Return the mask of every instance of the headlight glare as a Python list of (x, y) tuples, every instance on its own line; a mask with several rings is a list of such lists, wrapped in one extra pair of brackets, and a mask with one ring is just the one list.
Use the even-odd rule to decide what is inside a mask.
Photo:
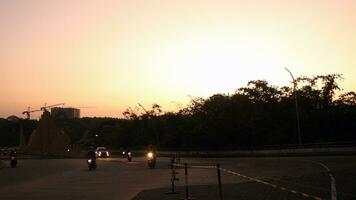
[(150, 152), (146, 155), (150, 158), (154, 157), (153, 156), (153, 153), (151, 152)]

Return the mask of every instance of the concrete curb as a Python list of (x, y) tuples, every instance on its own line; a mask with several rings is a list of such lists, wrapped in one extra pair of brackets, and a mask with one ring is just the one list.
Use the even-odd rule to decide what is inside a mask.
[[(268, 150), (243, 150), (221, 151), (182, 151), (166, 150), (162, 151), (158, 150), (157, 153), (159, 157), (171, 157), (175, 155), (179, 155), (181, 157), (287, 157), (310, 156), (341, 156), (356, 155), (356, 145), (351, 147), (334, 147), (312, 148), (292, 148), (288, 149)], [(58, 154), (28, 153), (24, 152), (18, 155), (31, 156), (32, 160), (34, 158), (58, 159), (63, 158), (71, 159), (80, 158), (86, 158), (86, 152), (75, 152), (68, 153)], [(133, 156), (144, 156), (147, 151), (139, 150), (132, 150)], [(122, 155), (119, 150), (111, 150), (111, 155), (116, 156)]]
[[(158, 151), (158, 157), (171, 157), (177, 154), (181, 157), (278, 157), (301, 156), (333, 156), (331, 155), (337, 156), (341, 155), (343, 156), (352, 155), (356, 155), (356, 147), (327, 147), (323, 148), (301, 148), (289, 149), (267, 150), (246, 150), (224, 151)], [(145, 151), (136, 151), (132, 150), (134, 155), (144, 155)]]

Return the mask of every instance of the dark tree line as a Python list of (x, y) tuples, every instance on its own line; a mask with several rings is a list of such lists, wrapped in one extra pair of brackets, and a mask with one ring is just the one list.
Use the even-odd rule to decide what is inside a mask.
[[(106, 118), (86, 118), (70, 120), (66, 119), (56, 119), (56, 124), (69, 134), (73, 143), (81, 143), (94, 146), (102, 145), (111, 147), (134, 146), (145, 146), (149, 144), (153, 144), (162, 148), (187, 148), (230, 149), (251, 147), (267, 145), (275, 145), (298, 144), (295, 102), (294, 96), (296, 93), (299, 106), (302, 143), (315, 143), (356, 141), (356, 92), (343, 92), (339, 87), (338, 83), (343, 77), (337, 73), (323, 76), (300, 77), (295, 80), (296, 90), (289, 86), (279, 87), (274, 86), (263, 80), (249, 81), (246, 87), (238, 88), (234, 94), (216, 94), (208, 98), (195, 98), (184, 108), (176, 112), (164, 112), (159, 104), (154, 104), (149, 110), (135, 109), (128, 108), (123, 114), (124, 119)], [(0, 131), (0, 146), (10, 142), (15, 144), (16, 140), (15, 132), (17, 125), (13, 122), (4, 122), (7, 120), (0, 120), (1, 124)]]
[(342, 76), (338, 74), (331, 75), (308, 77), (300, 77), (296, 79), (296, 90), (287, 86), (281, 88), (271, 85), (267, 81), (261, 80), (250, 81), (247, 86), (237, 89), (234, 94), (216, 94), (206, 99), (200, 98), (193, 99), (187, 107), (174, 113), (170, 112), (166, 113), (156, 112), (161, 109), (158, 105), (154, 105), (149, 113), (138, 114), (134, 110), (128, 109), (123, 113), (127, 120), (123, 131), (132, 138), (132, 142), (137, 145), (152, 143), (160, 147), (177, 148), (192, 148), (199, 147), (216, 149), (248, 147), (268, 145), (298, 144), (295, 102), (294, 96), (296, 92), (299, 107), (302, 143), (309, 143), (340, 142), (347, 141), (356, 141), (356, 92), (341, 93), (337, 95), (341, 90), (338, 85), (338, 81), (342, 80)]

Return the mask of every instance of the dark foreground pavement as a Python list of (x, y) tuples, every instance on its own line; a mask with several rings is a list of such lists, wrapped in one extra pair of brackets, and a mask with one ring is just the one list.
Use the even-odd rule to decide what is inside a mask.
[(168, 164), (164, 160), (159, 163), (157, 169), (151, 170), (147, 168), (146, 163), (141, 160), (128, 163), (125, 160), (117, 158), (110, 158), (108, 159), (98, 160), (98, 168), (94, 171), (89, 171), (87, 167), (85, 159), (63, 159), (19, 160), (18, 167), (14, 168), (7, 166), (0, 170), (0, 199), (11, 199), (15, 200), (34, 199), (52, 199), (50, 200), (83, 199), (93, 200), (102, 199), (130, 199), (142, 190), (147, 189), (161, 187), (165, 186), (168, 181), (163, 181), (166, 177), (168, 173)]
[[(199, 167), (210, 166), (220, 163), (222, 168), (227, 169), (229, 173), (222, 171), (222, 182), (224, 183), (222, 187), (223, 199), (244, 199), (248, 200), (261, 199), (272, 199), (276, 200), (283, 199), (350, 199), (356, 199), (356, 157), (352, 156), (339, 156), (337, 157), (309, 157), (305, 158), (301, 157), (287, 158), (248, 158), (190, 159), (185, 161), (198, 168), (188, 168), (189, 180), (189, 197), (208, 200), (219, 199), (219, 194), (216, 169), (199, 169)], [(177, 182), (178, 186), (175, 190), (180, 194), (166, 194), (172, 189), (168, 187), (142, 191), (133, 199), (137, 200), (146, 200), (157, 199), (176, 200), (185, 198), (184, 177), (184, 172), (181, 168), (178, 175), (181, 180)], [(215, 176), (214, 183), (199, 184), (199, 179), (202, 180), (198, 175), (201, 170), (210, 171), (211, 176)], [(238, 175), (230, 173), (237, 171)], [(335, 181), (331, 182), (331, 175)], [(332, 187), (336, 189), (332, 193)]]
[[(152, 170), (148, 169), (143, 158), (135, 158), (134, 162), (129, 163), (125, 160), (120, 158), (110, 158), (98, 161), (98, 169), (92, 172), (88, 171), (85, 159), (33, 159), (19, 160), (18, 168), (9, 168), (6, 160), (5, 168), (0, 170), (0, 199), (55, 199), (65, 200), (70, 199), (119, 199), (165, 200), (182, 199), (184, 195), (184, 170), (179, 168), (177, 177), (181, 180), (176, 182), (179, 194), (167, 195), (170, 190), (170, 170), (168, 158), (161, 158), (158, 163), (157, 169)], [(336, 199), (356, 199), (356, 156), (339, 156), (335, 157), (324, 157), (242, 158), (187, 158), (181, 160), (199, 168), (189, 168), (189, 195), (195, 199), (219, 199), (217, 183), (217, 170), (198, 167), (211, 166), (220, 163), (221, 167), (237, 174), (221, 172), (223, 185), (222, 189), (224, 199), (311, 199), (332, 199), (330, 174), (335, 179)], [(326, 171), (326, 166), (330, 171)]]
[[(232, 184), (226, 184), (222, 186), (223, 195), (223, 199), (228, 200), (243, 200), (276, 199), (276, 200), (281, 199), (295, 200), (306, 199), (312, 199), (309, 197), (301, 196), (285, 191), (281, 191), (267, 186), (252, 182), (244, 182), (246, 183)], [(185, 199), (185, 187), (178, 187), (176, 190), (177, 194), (171, 194), (166, 191), (170, 191), (170, 188), (161, 188), (143, 191), (136, 196), (133, 200), (149, 199), (176, 200), (181, 199)], [(217, 185), (198, 185), (189, 187), (189, 198), (195, 199), (208, 200), (212, 200), (219, 199), (219, 191)]]

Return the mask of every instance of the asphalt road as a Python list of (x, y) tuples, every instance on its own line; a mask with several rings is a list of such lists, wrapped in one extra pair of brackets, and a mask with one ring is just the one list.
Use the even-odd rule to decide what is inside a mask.
[[(346, 156), (326, 157), (293, 157), (271, 158), (219, 158), (215, 159), (207, 158), (191, 159), (186, 161), (194, 166), (212, 166), (219, 162), (223, 169), (231, 170), (229, 173), (223, 171), (222, 182), (226, 184), (231, 184), (222, 192), (226, 193), (226, 199), (319, 199), (356, 199), (356, 156)], [(243, 184), (235, 184), (233, 188), (232, 184), (242, 180)], [(189, 174), (193, 174), (195, 170), (202, 170), (192, 168)], [(235, 198), (235, 193), (240, 193), (239, 198)], [(239, 175), (230, 173), (236, 171)], [(218, 199), (216, 194), (213, 199)], [(310, 196), (303, 196), (305, 194)], [(227, 193), (233, 193), (232, 195)]]
[[(205, 169), (204, 166), (212, 166), (219, 162), (223, 169), (231, 170), (222, 172), (224, 199), (235, 199), (236, 195), (241, 199), (314, 199), (300, 194), (305, 194), (324, 199), (356, 199), (356, 156), (337, 157), (251, 158), (187, 158), (181, 160), (199, 168), (188, 168), (190, 185), (200, 185), (191, 187), (191, 195), (197, 199), (218, 199), (215, 193), (206, 197), (199, 197), (200, 193), (209, 194), (217, 183), (216, 169)], [(160, 158), (156, 169), (149, 170), (143, 158), (137, 158), (129, 164), (126, 160), (119, 158), (110, 158), (98, 161), (98, 169), (94, 171), (88, 171), (85, 159), (29, 159), (19, 160), (19, 165), (15, 168), (6, 167), (0, 170), (0, 199), (85, 199), (132, 199), (135, 195), (137, 199), (181, 199), (176, 196), (168, 196), (163, 193), (168, 192), (170, 184), (170, 170), (168, 158)], [(181, 168), (177, 176), (181, 180), (176, 183), (179, 190), (184, 184), (184, 172)], [(331, 192), (333, 184), (335, 191)], [(145, 191), (136, 196), (142, 190)], [(332, 185), (332, 178), (335, 180)], [(154, 188), (163, 188), (158, 190)]]
[(88, 171), (85, 159), (43, 159), (33, 160), (27, 159), (19, 161), (18, 167), (14, 168), (7, 167), (0, 170), (0, 199), (73, 199), (130, 199), (142, 189), (146, 189), (165, 186), (170, 181), (166, 178), (168, 174), (168, 163), (163, 160), (159, 162), (156, 169), (152, 170), (148, 169), (142, 158), (130, 163), (123, 159), (117, 158), (110, 158), (108, 159), (102, 159), (97, 161), (99, 167), (94, 171)]

